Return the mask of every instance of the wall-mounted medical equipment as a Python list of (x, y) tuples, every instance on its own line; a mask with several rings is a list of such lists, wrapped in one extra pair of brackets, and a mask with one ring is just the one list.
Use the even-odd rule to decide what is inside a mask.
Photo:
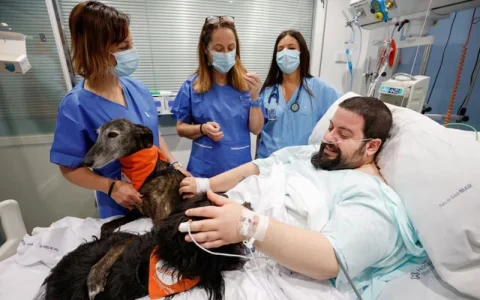
[(428, 89), (430, 80), (430, 77), (418, 75), (419, 76), (412, 76), (408, 74), (399, 73), (393, 75), (392, 78), (382, 83), (379, 89), (379, 99), (386, 103), (388, 103), (397, 106), (408, 108), (418, 112), (422, 112)]
[[(354, 74), (357, 69), (360, 61), (362, 50), (362, 41), (363, 43), (362, 31), (357, 20), (359, 15), (353, 15), (351, 19), (349, 17), (346, 12), (342, 10), (343, 15), (346, 20), (346, 27), (350, 28), (351, 34), (349, 40), (345, 42), (345, 56), (344, 56), (342, 52), (337, 52), (335, 62), (338, 63), (347, 63), (347, 69), (350, 75), (350, 79), (349, 90), (353, 92), (354, 82), (355, 77)], [(358, 54), (356, 57), (356, 62), (354, 66), (353, 62), (352, 55), (355, 51), (356, 39), (356, 32), (357, 28), (359, 33), (358, 50)]]
[[(431, 2), (426, 0), (350, 0), (350, 6), (358, 17), (358, 21), (361, 26), (366, 29), (374, 29), (382, 26), (387, 22), (393, 25), (400, 19), (407, 19), (411, 22), (407, 23), (405, 34), (407, 36), (413, 36), (426, 35), (428, 28), (432, 26), (436, 20), (448, 18), (449, 14), (455, 12), (480, 6), (480, 0), (436, 0)], [(428, 15), (427, 26), (423, 26), (426, 14)], [(431, 13), (427, 14), (429, 6)]]
[[(389, 95), (386, 91), (387, 87), (379, 81), (385, 80), (395, 73), (399, 54), (402, 48), (416, 47), (416, 51), (410, 73), (412, 77), (421, 46), (425, 46), (421, 65), (418, 74), (425, 75), (432, 47), (435, 41), (433, 36), (428, 35), (429, 29), (439, 20), (449, 18), (450, 14), (463, 10), (480, 7), (480, 0), (350, 0), (351, 12), (360, 27), (367, 30), (384, 27), (386, 32), (390, 32), (393, 26), (392, 36), (375, 44), (379, 49), (376, 68), (372, 70), (369, 65), (364, 74), (368, 89), (367, 96), (377, 96), (381, 93), (382, 97)], [(452, 110), (454, 105), (468, 43), (472, 28), (475, 13), (473, 13), (470, 29), (467, 40), (464, 45), (455, 83), (446, 115), (438, 115), (445, 120), (445, 124), (449, 123), (451, 119), (465, 121), (465, 109), (459, 112), (460, 116), (452, 115)], [(431, 108), (426, 104), (421, 111), (422, 113), (429, 112)], [(393, 37), (397, 31), (403, 36), (397, 40)], [(437, 115), (426, 115), (436, 119)], [(383, 91), (378, 90), (380, 84)], [(401, 102), (403, 107), (408, 104)]]
[(19, 73), (23, 74), (27, 72), (31, 69), (31, 66), (27, 56), (26, 47), (25, 36), (20, 33), (0, 31), (0, 72), (13, 73)]

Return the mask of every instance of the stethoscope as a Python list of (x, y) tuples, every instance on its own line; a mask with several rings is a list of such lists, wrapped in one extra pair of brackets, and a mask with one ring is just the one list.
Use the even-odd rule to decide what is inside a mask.
[[(276, 111), (279, 104), (279, 92), (278, 85), (275, 85), (268, 99), (269, 108), (267, 110), (268, 120), (276, 120)], [(298, 102), (302, 87), (302, 84), (300, 84), (299, 89), (294, 102), (290, 107), (291, 111), (295, 113), (299, 111), (300, 107)], [(276, 103), (276, 104), (274, 108), (270, 108), (270, 104), (273, 98)]]

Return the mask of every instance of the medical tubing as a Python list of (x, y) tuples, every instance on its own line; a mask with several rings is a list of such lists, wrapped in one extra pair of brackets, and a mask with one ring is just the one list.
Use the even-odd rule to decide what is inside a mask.
[[(430, 10), (433, 0), (430, 0), (429, 5), (427, 9), (424, 22), (419, 35), (418, 38), (421, 38), (427, 22), (429, 14), (430, 14)], [(420, 45), (418, 45), (417, 48), (414, 60), (412, 66), (410, 74), (411, 75), (413, 76), (413, 73), (418, 56)]]
[(356, 288), (354, 284), (340, 258), (336, 250), (334, 249), (333, 249), (337, 261), (340, 267), (340, 268), (345, 275), (347, 279), (347, 280), (353, 289), (355, 293), (358, 298), (358, 300), (363, 300), (362, 296), (360, 294)]
[[(348, 55), (350, 56), (349, 61), (349, 68), (351, 77), (350, 90), (351, 91), (353, 91), (354, 79), (354, 73), (358, 71), (358, 66), (361, 58), (362, 50), (362, 44), (363, 38), (361, 28), (359, 24), (357, 22), (357, 26), (360, 34), (359, 51), (356, 63), (354, 68), (353, 69), (352, 55), (351, 51), (346, 53), (348, 57)], [(355, 37), (355, 28), (352, 25), (353, 36)], [(353, 45), (354, 43), (355, 38), (353, 38)]]
[(476, 136), (476, 141), (479, 141), (478, 132), (475, 127), (472, 126), (468, 124), (462, 123), (449, 123), (447, 124), (446, 125), (446, 126), (455, 125), (463, 126), (471, 129), (475, 132)]
[(229, 257), (236, 257), (245, 259), (249, 260), (252, 259), (246, 256), (233, 254), (221, 253), (213, 252), (205, 248), (199, 244), (198, 243), (193, 237), (191, 233), (190, 224), (188, 223), (187, 227), (188, 233), (191, 239), (199, 248), (208, 253), (213, 255)]
[(462, 108), (464, 111), (463, 115), (467, 114), (466, 113), (466, 110), (472, 94), (474, 88), (477, 80), (478, 74), (480, 70), (480, 48), (477, 55), (476, 63), (472, 72), (469, 89), (462, 104), (459, 109), (457, 114), (461, 114)]
[(475, 13), (476, 9), (475, 9), (472, 15), (472, 18), (468, 35), (466, 41), (462, 47), (462, 53), (460, 59), (452, 92), (450, 99), (450, 101), (446, 115), (444, 124), (445, 126), (450, 123), (450, 121), (454, 104), (458, 89), (458, 87), (461, 77), (465, 60), (467, 55), (468, 47), (467, 47), (469, 42), (474, 22)]
[(359, 52), (355, 68), (355, 70), (358, 70), (358, 66), (361, 58), (362, 50), (363, 45), (362, 44), (363, 40), (362, 31), (360, 26), (357, 22), (357, 26), (359, 30), (360, 37), (359, 48)]
[(352, 91), (353, 87), (353, 68), (351, 52), (348, 48), (346, 51), (347, 57), (347, 64), (349, 72), (351, 77), (350, 84), (350, 91)]

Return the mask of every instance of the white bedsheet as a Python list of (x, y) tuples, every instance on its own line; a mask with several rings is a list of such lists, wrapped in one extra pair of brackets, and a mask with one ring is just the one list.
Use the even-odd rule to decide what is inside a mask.
[[(54, 223), (48, 228), (36, 228), (31, 235), (26, 235), (19, 247), (16, 255), (0, 263), (0, 299), (32, 299), (50, 270), (65, 254), (74, 249), (83, 242), (99, 235), (101, 225), (112, 218), (104, 220), (90, 218), (82, 219), (67, 217)], [(328, 219), (328, 209), (325, 201), (328, 197), (328, 191), (320, 191), (312, 185), (300, 184), (301, 176), (294, 174), (286, 175), (280, 165), (268, 176), (256, 176), (248, 178), (227, 194), (234, 200), (251, 202), (256, 211), (276, 218), (287, 223), (320, 230)], [(268, 259), (257, 259), (260, 268), (254, 270), (256, 264), (249, 262), (244, 270), (225, 273), (226, 289), (225, 300), (268, 299), (336, 300), (345, 299), (328, 281), (316, 281), (289, 271)], [(418, 265), (419, 274), (409, 274), (387, 283), (379, 300), (430, 299), (449, 300), (468, 299), (457, 294), (449, 287), (442, 283), (435, 274), (432, 266)], [(144, 232), (150, 230), (152, 223), (147, 219), (141, 219), (121, 227), (121, 231)], [(193, 290), (176, 296), (174, 300), (199, 299), (207, 299), (203, 290)], [(305, 199), (314, 199), (317, 201), (309, 201)], [(146, 297), (141, 300), (150, 299)]]
[[(65, 254), (74, 249), (85, 240), (91, 240), (92, 236), (99, 234), (101, 225), (107, 220), (91, 219), (92, 218), (82, 219), (67, 217), (56, 222), (48, 228), (37, 230), (35, 235), (25, 237), (24, 242), (19, 247), (16, 255), (0, 263), (0, 299), (32, 299), (36, 294), (44, 279), (50, 270), (61, 258)], [(327, 282), (320, 282), (308, 279), (303, 276), (289, 271), (275, 264), (271, 260), (258, 259), (258, 268), (251, 269), (250, 262), (243, 271), (225, 272), (226, 288), (226, 299), (244, 300), (249, 299), (297, 299), (301, 297), (305, 299), (321, 299), (330, 300), (345, 299)], [(149, 219), (141, 219), (121, 227), (122, 231), (140, 232), (149, 230), (152, 225)], [(207, 299), (206, 294), (201, 290), (193, 290), (193, 291), (179, 295), (174, 299)], [(150, 299), (146, 297), (142, 299)]]
[[(83, 242), (99, 235), (101, 226), (105, 222), (111, 219), (103, 220), (89, 218), (83, 219), (68, 217), (54, 223), (48, 228), (37, 228), (31, 236), (27, 235), (18, 248), (16, 255), (7, 261), (0, 264), (0, 289), (2, 293), (0, 299), (31, 299), (37, 292), (39, 287), (51, 268), (67, 253), (73, 250)], [(301, 184), (302, 177), (294, 174), (286, 175), (282, 166), (277, 166), (271, 176), (258, 176), (247, 179), (233, 190), (228, 193), (231, 198), (240, 201), (249, 201), (259, 213), (269, 215), (287, 223), (319, 229), (323, 228), (328, 219), (328, 210), (326, 204), (327, 195), (318, 191), (314, 186), (308, 183)], [(260, 257), (254, 262), (249, 260), (242, 271), (225, 272), (226, 289), (225, 293), (226, 299), (239, 300), (249, 299), (253, 300), (276, 299), (284, 300), (293, 299), (306, 299), (337, 300), (346, 299), (327, 281), (317, 281), (309, 279), (299, 274), (291, 272), (268, 259)], [(121, 227), (121, 231), (142, 232), (148, 231), (152, 225), (149, 219), (141, 219)], [(25, 277), (27, 282), (15, 285), (19, 288), (8, 288), (7, 282), (11, 281), (10, 271), (17, 274), (32, 272), (32, 274)], [(189, 292), (176, 296), (175, 299), (207, 299), (205, 292), (197, 288)], [(28, 289), (19, 287), (29, 285)], [(317, 201), (306, 201), (310, 198)]]
[[(314, 281), (297, 274), (293, 274), (283, 268), (270, 266), (256, 271), (237, 271), (225, 273), (226, 287), (225, 300), (268, 299), (300, 299), (304, 300), (317, 299), (328, 299), (332, 300), (343, 299), (328, 283)], [(471, 299), (457, 293), (438, 278), (432, 265), (427, 263), (418, 266), (416, 271), (387, 283), (383, 292), (378, 300), (402, 300), (406, 299), (419, 300), (466, 300)], [(33, 248), (21, 255), (17, 254), (4, 261), (0, 262), (0, 300), (14, 299), (25, 300), (33, 299), (46, 276), (50, 272), (50, 267), (43, 263), (38, 262), (27, 265), (22, 259), (24, 255), (35, 256)], [(80, 219), (68, 217), (53, 224), (50, 228), (42, 230), (36, 239), (46, 241), (51, 232), (57, 232), (63, 226), (66, 233), (72, 230), (80, 237), (89, 237), (92, 233), (92, 227), (100, 228), (103, 221), (95, 219)], [(197, 290), (176, 296), (174, 300), (206, 299), (205, 292)], [(152, 226), (149, 220), (142, 219), (131, 223), (122, 230), (129, 230), (133, 227), (147, 229)], [(67, 239), (60, 239), (53, 244), (60, 243)], [(73, 226), (67, 230), (65, 226)], [(265, 262), (259, 260), (259, 264)], [(141, 300), (150, 299), (146, 297)]]

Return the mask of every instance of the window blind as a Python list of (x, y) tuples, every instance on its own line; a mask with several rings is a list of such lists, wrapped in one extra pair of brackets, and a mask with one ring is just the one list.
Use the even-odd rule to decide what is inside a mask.
[[(197, 43), (205, 18), (212, 15), (229, 15), (234, 17), (240, 43), (242, 61), (249, 72), (257, 72), (263, 81), (266, 77), (273, 53), (273, 49), (276, 38), (281, 31), (288, 29), (295, 29), (301, 32), (310, 47), (313, 23), (314, 5), (314, 0), (162, 0), (126, 1), (102, 1), (131, 16), (130, 28), (133, 41), (139, 53), (140, 59), (139, 67), (132, 77), (141, 80), (149, 89), (177, 92), (181, 85), (197, 69)], [(64, 30), (70, 45), (70, 35), (68, 25), (68, 18), (71, 11), (79, 0), (59, 0)]]

